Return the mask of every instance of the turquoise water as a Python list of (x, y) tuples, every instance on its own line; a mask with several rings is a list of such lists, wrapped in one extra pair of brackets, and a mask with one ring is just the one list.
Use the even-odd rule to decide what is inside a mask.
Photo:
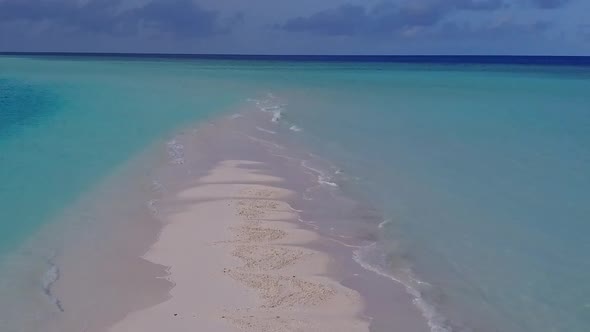
[(48, 220), (82, 192), (88, 189), (114, 167), (138, 152), (152, 141), (169, 133), (183, 123), (205, 118), (243, 99), (239, 89), (232, 89), (230, 93), (211, 85), (215, 78), (209, 76), (206, 82), (196, 73), (177, 63), (140, 63), (128, 66), (126, 62), (110, 61), (71, 61), (22, 59), (0, 58), (0, 152), (2, 160), (0, 167), (1, 199), (3, 207), (0, 212), (0, 250), (15, 246), (40, 225)]
[[(482, 331), (586, 331), (590, 323), (590, 245), (588, 240), (590, 208), (590, 67), (525, 67), (501, 65), (475, 65), (457, 66), (421, 64), (246, 62), (232, 61), (65, 58), (4, 58), (0, 60), (0, 257), (10, 254), (42, 227), (50, 223), (79, 196), (93, 189), (110, 172), (153, 142), (186, 125), (222, 114), (248, 99), (270, 92), (284, 100), (281, 123), (303, 128), (292, 135), (343, 170), (343, 174), (333, 176), (345, 190), (371, 202), (385, 214), (378, 242), (364, 258), (395, 276), (410, 275), (429, 284), (417, 284), (422, 298), (444, 317), (436, 321), (440, 328)], [(0, 280), (2, 288), (11, 283)], [(8, 275), (0, 270), (0, 279)]]
[[(59, 276), (59, 271), (52, 266), (53, 257), (64, 245), (75, 240), (58, 234), (62, 231), (48, 230), (55, 235), (47, 236), (36, 234), (53, 224), (60, 228), (60, 216), (83, 195), (91, 191), (121, 165), (155, 141), (169, 135), (180, 126), (207, 118), (225, 110), (246, 97), (239, 88), (231, 88), (232, 82), (220, 82), (211, 74), (203, 81), (201, 69), (177, 63), (158, 63), (151, 62), (130, 64), (119, 61), (87, 61), (79, 59), (64, 61), (58, 59), (0, 58), (0, 309), (0, 331), (22, 332), (41, 331), (35, 321), (44, 327), (43, 320), (57, 315), (51, 297), (44, 295)], [(68, 231), (69, 236), (86, 233), (84, 223), (88, 216), (80, 215), (80, 225)], [(44, 243), (35, 244), (36, 238), (43, 238)]]
[(422, 286), (423, 296), (431, 303), (435, 303), (450, 321), (438, 322), (455, 330), (498, 331), (585, 331), (590, 325), (590, 266), (589, 253), (590, 179), (590, 68), (529, 68), (489, 66), (452, 67), (430, 66), (411, 68), (392, 66), (391, 70), (333, 73), (339, 89), (321, 86), (303, 90), (292, 98), (285, 117), (315, 136), (314, 146), (323, 146), (322, 155), (337, 161), (344, 172), (358, 177), (355, 189), (386, 212), (379, 247), (390, 255), (373, 260), (402, 274), (410, 263), (413, 273), (433, 286)]

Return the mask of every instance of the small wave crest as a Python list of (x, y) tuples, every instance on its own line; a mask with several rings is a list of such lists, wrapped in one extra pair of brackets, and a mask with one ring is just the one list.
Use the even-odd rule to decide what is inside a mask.
[(272, 93), (268, 93), (267, 98), (263, 99), (248, 99), (249, 102), (253, 102), (259, 110), (265, 112), (272, 113), (272, 117), (271, 122), (277, 123), (281, 120), (283, 113), (284, 109), (287, 105), (279, 101), (277, 97), (275, 97)]
[(159, 212), (156, 205), (158, 201), (157, 199), (150, 199), (146, 204), (148, 209), (153, 216), (157, 216), (159, 213)]
[(264, 132), (270, 134), (276, 134), (276, 132), (271, 130), (256, 126), (258, 127), (255, 128), (259, 131)]
[(282, 117), (282, 112), (281, 110), (277, 110), (272, 112), (273, 113), (273, 117), (272, 117), (271, 121), (276, 123), (280, 121)]
[(305, 159), (301, 161), (301, 166), (306, 169), (316, 174), (317, 174), (317, 182), (322, 185), (325, 185), (336, 188), (339, 187), (336, 183), (332, 181), (332, 177), (327, 174), (323, 171), (308, 165), (308, 163)]
[(298, 218), (298, 220), (299, 222), (304, 224), (314, 229), (319, 230), (319, 227), (315, 222)]
[(378, 228), (382, 229), (383, 228), (387, 225), (391, 223), (392, 221), (392, 219), (385, 219), (385, 220), (380, 223), (379, 222)]
[(303, 129), (295, 125), (293, 125), (289, 127), (289, 130), (296, 132), (301, 132), (302, 130)]
[(155, 193), (159, 193), (163, 191), (164, 190), (164, 186), (158, 181), (157, 180), (153, 180), (150, 186), (150, 190)]
[(381, 266), (383, 264), (375, 264), (369, 263), (370, 259), (369, 257), (373, 255), (378, 255), (377, 243), (373, 243), (366, 246), (354, 250), (353, 255), (353, 260), (366, 270), (371, 271), (379, 275), (387, 278), (403, 286), (408, 294), (413, 298), (412, 302), (420, 311), (426, 320), (431, 332), (454, 332), (447, 319), (439, 313), (433, 305), (429, 303), (423, 298), (422, 293), (418, 288), (420, 286), (430, 286), (429, 284), (414, 277), (408, 272), (407, 281), (402, 278), (398, 278)]
[(332, 187), (337, 188), (339, 187), (337, 183), (329, 181), (332, 178), (321, 176), (322, 175), (318, 176), (318, 183)]
[(184, 145), (179, 142), (175, 139), (173, 139), (167, 143), (167, 149), (168, 155), (172, 164), (184, 164), (185, 161), (184, 156)]

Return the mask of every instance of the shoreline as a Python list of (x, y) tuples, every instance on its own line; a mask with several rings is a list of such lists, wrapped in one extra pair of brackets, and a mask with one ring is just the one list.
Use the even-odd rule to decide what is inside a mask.
[[(536, 70), (456, 67), (436, 72), (428, 65), (386, 67), (357, 65), (269, 63), (254, 66), (244, 62), (112, 61), (52, 61), (16, 58), (6, 62), (8, 107), (27, 119), (9, 117), (0, 144), (2, 152), (2, 238), (0, 245), (0, 332), (57, 332), (104, 331), (130, 314), (167, 302), (175, 285), (166, 279), (170, 267), (142, 259), (156, 242), (165, 222), (167, 204), (181, 191), (225, 160), (262, 161), (261, 171), (283, 179), (280, 187), (294, 193), (285, 200), (299, 215), (289, 223), (318, 234), (321, 239), (304, 244), (305, 249), (321, 252), (332, 259), (324, 274), (361, 295), (371, 331), (390, 332), (392, 328), (408, 331), (456, 332), (461, 331), (584, 330), (590, 323), (577, 282), (590, 275), (584, 259), (587, 207), (584, 187), (590, 187), (585, 169), (590, 169), (585, 91), (588, 69), (559, 71), (541, 65)], [(510, 89), (513, 82), (522, 82), (522, 94)]]
[[(329, 295), (349, 300), (348, 305), (327, 305), (326, 317), (336, 315), (348, 326), (355, 326), (354, 331), (387, 332), (393, 327), (412, 332), (431, 331), (422, 314), (412, 302), (413, 298), (404, 287), (387, 278), (366, 269), (353, 260), (354, 252), (371, 240), (371, 229), (376, 229), (380, 219), (370, 208), (337, 194), (338, 189), (320, 170), (331, 167), (320, 160), (302, 160), (304, 150), (298, 151), (296, 146), (286, 148), (276, 134), (258, 130), (273, 125), (274, 114), (261, 112), (255, 109), (240, 109), (238, 113), (182, 130), (170, 140), (160, 143), (129, 163), (110, 182), (116, 185), (118, 180), (135, 174), (141, 165), (141, 176), (132, 181), (138, 190), (123, 190), (115, 195), (106, 190), (96, 204), (112, 203), (100, 207), (100, 220), (125, 217), (124, 224), (112, 223), (106, 226), (100, 242), (107, 243), (113, 247), (94, 254), (91, 247), (71, 255), (71, 250), (55, 258), (60, 278), (52, 284), (51, 292), (65, 309), (65, 313), (55, 313), (52, 331), (122, 331), (145, 330), (141, 324), (158, 325), (149, 319), (153, 316), (188, 329), (183, 323), (193, 322), (193, 329), (208, 324), (224, 331), (242, 323), (240, 330), (270, 331), (283, 324), (279, 330), (298, 331), (296, 321), (306, 321), (330, 329), (329, 320), (304, 314), (306, 303), (296, 302), (283, 313), (270, 315), (259, 310), (273, 295), (250, 279), (238, 276), (231, 278), (223, 270), (242, 265), (260, 270), (257, 257), (267, 252), (279, 252), (278, 265), (288, 262), (285, 266), (270, 272), (277, 274), (266, 284), (279, 285), (278, 277), (282, 270), (298, 277), (298, 285), (321, 284)], [(200, 220), (210, 219), (230, 207), (211, 205), (206, 211), (197, 203), (189, 203), (182, 193), (198, 189), (201, 185), (228, 185), (234, 188), (243, 184), (267, 186), (280, 193), (289, 193), (276, 200), (288, 213), (274, 226), (290, 234), (307, 234), (286, 244), (279, 243), (277, 248), (245, 251), (251, 257), (227, 248), (219, 249), (215, 260), (199, 255), (199, 250), (210, 251), (216, 247), (203, 245), (210, 237), (182, 237), (203, 226), (202, 234), (214, 234)], [(216, 320), (205, 319), (198, 314), (213, 308), (222, 308), (223, 300), (208, 308), (200, 297), (215, 288), (208, 280), (231, 279), (225, 283), (232, 293), (219, 292), (226, 303), (241, 304), (255, 313), (245, 318), (226, 312), (216, 311)], [(242, 165), (247, 174), (233, 173), (216, 174), (215, 184), (202, 182), (227, 160), (247, 160), (258, 164)], [(184, 220), (170, 222), (183, 209), (203, 210), (191, 224)], [(322, 291), (296, 292), (292, 286), (279, 291), (313, 297)], [(235, 234), (227, 230), (218, 229), (219, 241), (230, 241)], [(191, 269), (196, 267), (208, 273), (209, 279), (199, 280)], [(167, 256), (177, 243), (193, 256), (177, 251), (175, 256)], [(172, 308), (191, 308), (196, 317), (181, 315), (183, 311)], [(307, 274), (301, 276), (292, 273), (295, 265)], [(176, 281), (191, 275), (191, 283)], [(190, 298), (176, 295), (189, 292), (195, 294)], [(135, 205), (129, 208), (129, 198), (135, 196)], [(235, 218), (226, 216), (238, 224), (246, 222)], [(299, 257), (302, 253), (310, 254), (313, 259)], [(107, 303), (118, 303), (113, 307), (103, 308)], [(296, 315), (288, 312), (299, 305)], [(94, 303), (86, 304), (88, 298), (95, 298)], [(176, 268), (184, 272), (175, 276)], [(225, 261), (227, 266), (214, 265)], [(121, 207), (111, 211), (111, 205)], [(186, 265), (193, 259), (194, 266)], [(314, 310), (322, 306), (311, 305)]]
[(168, 279), (175, 285), (170, 294), (170, 299), (156, 306), (130, 314), (108, 331), (158, 331), (168, 328), (178, 331), (191, 331), (197, 328), (213, 331), (247, 330), (256, 331), (323, 331), (331, 327), (346, 331), (368, 331), (368, 322), (359, 318), (362, 307), (360, 297), (353, 291), (344, 287), (324, 275), (330, 260), (328, 256), (316, 251), (304, 249), (305, 244), (317, 239), (317, 235), (284, 221), (296, 220), (296, 213), (283, 199), (293, 194), (279, 186), (282, 179), (264, 174), (255, 166), (265, 166), (261, 162), (227, 160), (222, 162), (203, 177), (165, 204), (161, 211), (167, 221), (157, 241), (144, 258), (155, 263), (170, 267)]

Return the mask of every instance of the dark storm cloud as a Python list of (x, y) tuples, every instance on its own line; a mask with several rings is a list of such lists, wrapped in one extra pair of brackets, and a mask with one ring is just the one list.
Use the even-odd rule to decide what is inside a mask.
[(218, 12), (204, 9), (197, 4), (190, 0), (153, 0), (137, 8), (121, 9), (122, 0), (91, 0), (84, 4), (69, 0), (0, 0), (0, 23), (18, 22), (41, 26), (46, 29), (74, 30), (99, 34), (120, 35), (133, 35), (142, 31), (154, 34), (163, 34), (178, 37), (192, 37), (207, 36), (227, 32), (241, 16), (236, 16), (230, 19), (223, 20)]
[(438, 38), (442, 38), (456, 40), (477, 40), (481, 41), (490, 40), (503, 40), (547, 32), (552, 27), (553, 23), (546, 21), (536, 21), (532, 23), (520, 23), (509, 20), (485, 24), (476, 26), (468, 23), (461, 24), (452, 22), (443, 24), (432, 36)]
[(153, 1), (140, 8), (125, 13), (123, 21), (136, 22), (140, 22), (158, 31), (164, 31), (180, 37), (193, 37), (208, 36), (222, 33), (229, 32), (233, 26), (243, 20), (243, 16), (239, 14), (234, 15), (226, 19), (222, 19), (219, 12), (215, 11), (205, 10), (190, 0), (160, 0)]
[(30, 0), (5, 0), (0, 2), (0, 22), (4, 23), (14, 21), (33, 23), (46, 23), (70, 27), (76, 27), (83, 30), (94, 31), (111, 31), (117, 24), (117, 19), (114, 11), (119, 2), (115, 0), (104, 0), (94, 1), (84, 5), (78, 6), (73, 1), (52, 1)]
[(358, 33), (389, 33), (404, 29), (415, 27), (427, 27), (435, 25), (454, 12), (459, 11), (494, 11), (508, 6), (501, 0), (415, 0), (400, 4), (389, 2), (385, 2), (368, 9), (362, 6), (346, 4), (333, 9), (324, 10), (306, 17), (299, 17), (287, 20), (284, 24), (277, 25), (276, 28), (293, 32), (301, 32), (305, 31), (319, 34), (334, 35), (352, 35)]
[(554, 9), (562, 7), (570, 3), (570, 0), (532, 0), (533, 4), (534, 5), (539, 8), (546, 9)]
[(330, 35), (349, 35), (354, 34), (360, 31), (370, 22), (370, 18), (364, 7), (356, 5), (345, 4), (334, 9), (324, 10), (307, 17), (299, 17), (291, 19), (282, 25), (276, 26), (278, 28), (289, 31), (310, 31)]
[[(326, 0), (319, 1), (232, 0), (0, 0), (0, 51), (48, 51), (190, 53), (264, 53), (331, 54), (366, 53), (381, 54), (404, 53), (539, 53), (565, 53), (588, 54), (590, 47), (588, 30), (577, 26), (588, 24), (583, 13), (590, 12), (590, 1), (586, 0)], [(542, 20), (553, 20), (551, 26)]]

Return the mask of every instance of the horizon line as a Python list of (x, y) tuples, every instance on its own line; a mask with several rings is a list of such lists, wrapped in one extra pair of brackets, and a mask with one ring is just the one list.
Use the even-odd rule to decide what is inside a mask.
[(590, 55), (544, 55), (534, 54), (530, 55), (524, 54), (440, 54), (282, 54), (260, 53), (195, 53), (141, 52), (96, 52), (74, 51), (0, 51), (0, 55), (25, 54), (47, 54), (64, 55), (68, 54), (81, 55), (170, 55), (193, 56), (242, 56), (246, 57), (251, 56), (276, 57), (287, 56), (310, 57), (577, 57), (579, 58), (590, 57)]
[(400, 63), (458, 65), (534, 65), (586, 67), (590, 66), (590, 56), (572, 55), (486, 55), (480, 54), (472, 55), (448, 54), (434, 55), (430, 54), (382, 55), (375, 54), (371, 55), (349, 54), (345, 55), (329, 54), (254, 54), (220, 53), (135, 53), (113, 52), (0, 52), (0, 56), (28, 56), (33, 57), (37, 56), (56, 57), (79, 57), (98, 58), (102, 57), (121, 58), (129, 60), (135, 59), (175, 59), (252, 61), (301, 62), (333, 62)]

